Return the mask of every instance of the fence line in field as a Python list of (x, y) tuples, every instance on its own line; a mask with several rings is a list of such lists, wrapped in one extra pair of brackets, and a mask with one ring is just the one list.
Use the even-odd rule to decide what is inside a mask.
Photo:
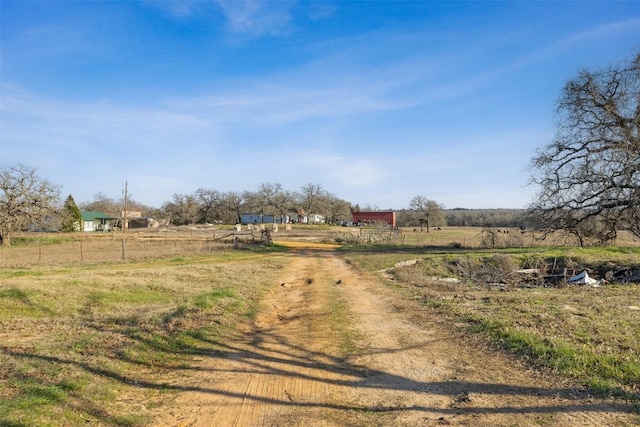
[(146, 240), (121, 238), (117, 239), (82, 239), (74, 241), (52, 244), (44, 244), (40, 241), (38, 245), (28, 246), (3, 248), (0, 252), (0, 267), (19, 267), (33, 265), (45, 265), (90, 262), (104, 262), (186, 255), (202, 254), (214, 251), (228, 250), (239, 247), (251, 240), (251, 236), (243, 235), (234, 236), (228, 235), (226, 240), (219, 239), (164, 239)]

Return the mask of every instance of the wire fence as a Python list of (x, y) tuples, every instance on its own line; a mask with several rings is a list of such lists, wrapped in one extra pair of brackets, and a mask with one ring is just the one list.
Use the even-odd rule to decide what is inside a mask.
[(46, 236), (40, 239), (32, 237), (28, 244), (21, 244), (0, 248), (0, 267), (24, 267), (32, 265), (57, 265), (79, 263), (109, 262), (167, 257), (174, 256), (203, 254), (218, 251), (238, 249), (259, 242), (262, 237), (260, 233), (240, 232), (208, 233), (185, 233), (174, 233), (170, 236), (161, 234), (151, 237), (132, 234), (129, 238), (112, 234), (97, 236), (83, 236), (79, 235), (62, 241)]

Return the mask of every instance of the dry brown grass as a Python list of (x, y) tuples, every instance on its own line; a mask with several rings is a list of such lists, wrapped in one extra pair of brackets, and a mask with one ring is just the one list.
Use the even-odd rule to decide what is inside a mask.
[(136, 260), (172, 256), (201, 254), (247, 246), (260, 241), (260, 232), (251, 234), (246, 231), (237, 235), (237, 246), (231, 230), (182, 229), (178, 228), (166, 231), (156, 230), (131, 231), (125, 234), (117, 233), (22, 233), (15, 237), (11, 247), (0, 247), (0, 267), (12, 267), (36, 265), (59, 265), (73, 263), (115, 262), (126, 260)]

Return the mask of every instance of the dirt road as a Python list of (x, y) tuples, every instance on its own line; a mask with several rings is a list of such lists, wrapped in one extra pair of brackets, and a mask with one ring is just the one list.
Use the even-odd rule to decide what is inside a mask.
[(357, 271), (333, 251), (302, 249), (289, 255), (290, 265), (271, 290), (254, 322), (224, 349), (199, 359), (191, 377), (176, 385), (189, 390), (180, 394), (156, 424), (166, 426), (435, 426), (442, 425), (465, 426), (600, 426), (633, 425), (639, 420), (615, 404), (590, 397), (586, 393), (559, 385), (500, 355), (464, 346), (449, 329), (417, 304), (385, 285), (382, 278)]

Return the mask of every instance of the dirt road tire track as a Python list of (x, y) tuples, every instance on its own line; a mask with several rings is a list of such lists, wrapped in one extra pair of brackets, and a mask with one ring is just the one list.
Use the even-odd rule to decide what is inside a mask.
[[(467, 347), (420, 306), (385, 285), (382, 278), (355, 270), (333, 251), (301, 250), (289, 255), (290, 263), (283, 276), (273, 287), (254, 323), (247, 326), (241, 339), (230, 343), (225, 350), (202, 358), (195, 367), (196, 374), (177, 385), (191, 390), (179, 395), (156, 424), (166, 426), (304, 426), (441, 425), (505, 426), (509, 425), (598, 426), (634, 425), (640, 420), (621, 405), (593, 398), (578, 390), (560, 386), (501, 355)], [(334, 308), (346, 305), (349, 325), (337, 331)], [(348, 337), (353, 347), (346, 353), (341, 349)]]

